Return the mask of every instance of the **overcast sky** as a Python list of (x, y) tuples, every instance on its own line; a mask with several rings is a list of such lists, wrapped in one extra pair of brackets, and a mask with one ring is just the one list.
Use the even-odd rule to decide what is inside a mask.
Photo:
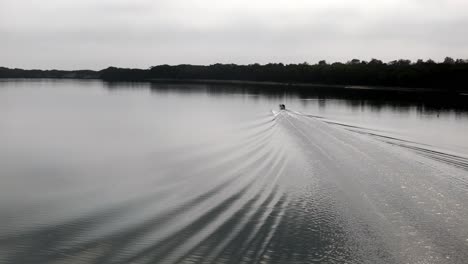
[(458, 58), (468, 58), (468, 0), (229, 0), (0, 0), (0, 66), (26, 68), (99, 69), (111, 66), (147, 68), (152, 65), (165, 64), (191, 64), (236, 63), (240, 64), (277, 62), (290, 63), (305, 62), (314, 63), (322, 59), (329, 61), (345, 61), (355, 58), (363, 59), (378, 58), (386, 61), (401, 58), (415, 59), (419, 58), (441, 60), (446, 56)]

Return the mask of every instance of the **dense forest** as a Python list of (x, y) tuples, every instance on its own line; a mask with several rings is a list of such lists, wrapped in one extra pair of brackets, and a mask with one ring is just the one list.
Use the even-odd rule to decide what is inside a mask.
[(272, 63), (263, 65), (257, 64), (244, 65), (228, 64), (216, 64), (207, 66), (191, 65), (179, 65), (175, 66), (165, 65), (154, 66), (147, 69), (134, 69), (110, 67), (100, 71), (84, 70), (80, 71), (36, 70), (28, 70), (0, 68), (0, 78), (95, 78), (110, 81), (148, 81), (160, 79), (185, 80), (230, 80), (268, 82), (276, 82), (288, 84), (301, 84), (305, 83), (331, 85), (354, 85), (429, 88), (448, 90), (468, 90), (468, 60), (447, 58), (442, 62), (436, 62), (432, 60), (411, 62), (410, 60), (398, 60), (385, 63), (379, 60), (363, 61), (354, 59), (346, 63), (320, 61), (316, 64), (303, 63), (299, 64), (292, 64)]

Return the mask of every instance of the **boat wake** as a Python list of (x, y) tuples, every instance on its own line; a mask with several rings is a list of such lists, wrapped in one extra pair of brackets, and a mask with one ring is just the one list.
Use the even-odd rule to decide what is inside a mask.
[[(51, 222), (30, 228), (26, 224), (19, 229), (5, 226), (5, 230), (15, 230), (0, 238), (0, 255), (0, 263), (291, 263), (448, 263), (464, 263), (468, 257), (468, 210), (462, 206), (468, 204), (467, 158), (434, 150), (429, 146), (386, 136), (379, 131), (367, 129), (289, 110), (281, 110), (243, 123), (220, 136), (193, 144), (161, 150), (129, 160), (116, 162), (102, 170), (102, 174), (119, 175), (128, 181), (113, 184), (114, 197), (122, 199), (76, 209), (80, 217), (61, 218), (56, 215)], [(85, 201), (97, 193), (88, 193), (72, 197), (64, 193), (60, 200)]]
[(398, 138), (394, 136), (389, 136), (388, 132), (386, 131), (375, 129), (349, 124), (332, 120), (319, 116), (294, 112), (295, 114), (320, 120), (328, 124), (346, 129), (346, 130), (361, 134), (370, 136), (373, 138), (392, 145), (411, 150), (419, 154), (433, 159), (442, 162), (467, 170), (468, 170), (468, 156), (445, 149), (441, 147), (431, 145), (402, 138)]

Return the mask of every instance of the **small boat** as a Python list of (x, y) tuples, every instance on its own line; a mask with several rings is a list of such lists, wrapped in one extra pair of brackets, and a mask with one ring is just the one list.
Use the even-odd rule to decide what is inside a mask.
[(286, 108), (284, 104), (279, 104), (279, 109), (282, 110), (286, 110)]

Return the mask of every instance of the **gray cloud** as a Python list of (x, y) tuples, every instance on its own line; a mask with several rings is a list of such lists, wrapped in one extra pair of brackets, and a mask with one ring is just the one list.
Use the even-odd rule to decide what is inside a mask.
[(468, 58), (468, 35), (464, 33), (468, 27), (468, 4), (461, 0), (433, 1), (411, 0), (379, 0), (332, 0), (326, 1), (284, 0), (270, 1), (264, 0), (238, 1), (216, 0), (195, 1), (181, 0), (103, 0), (99, 1), (89, 0), (76, 1), (68, 0), (1, 0), (0, 5), (0, 65), (27, 68), (62, 68), (66, 69), (87, 68), (99, 69), (110, 65), (146, 68), (151, 65), (167, 63), (172, 64), (186, 63), (207, 64), (218, 62), (230, 63), (277, 62), (291, 63), (307, 61), (314, 62), (323, 59), (330, 61), (345, 61), (355, 57), (365, 59), (374, 57), (389, 60), (401, 58), (431, 58), (439, 60), (446, 56)]

